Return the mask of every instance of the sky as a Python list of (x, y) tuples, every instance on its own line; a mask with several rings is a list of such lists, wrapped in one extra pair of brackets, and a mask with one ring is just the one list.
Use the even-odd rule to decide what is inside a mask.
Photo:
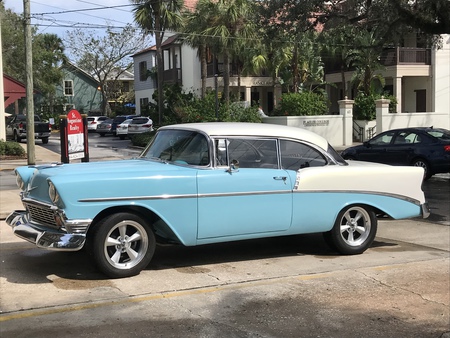
[[(98, 31), (99, 36), (108, 24), (119, 29), (123, 27), (128, 23), (133, 24), (132, 6), (129, 0), (30, 0), (30, 6), (32, 21), (32, 25), (36, 25), (40, 33), (50, 33), (57, 34), (60, 38), (64, 38), (67, 32), (77, 28), (81, 28)], [(22, 0), (3, 0), (5, 8), (10, 9), (17, 13), (23, 13), (24, 4)]]

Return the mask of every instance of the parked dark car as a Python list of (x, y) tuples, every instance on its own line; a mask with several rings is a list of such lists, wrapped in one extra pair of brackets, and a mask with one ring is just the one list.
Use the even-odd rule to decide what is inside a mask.
[(356, 160), (383, 163), (393, 165), (409, 165), (422, 167), (425, 171), (424, 178), (428, 179), (434, 174), (450, 172), (450, 131), (445, 129), (429, 127), (417, 127), (392, 130), (381, 133), (370, 140), (360, 145), (348, 148), (341, 153), (342, 157), (347, 160)]
[[(27, 138), (27, 130), (26, 126), (27, 122), (27, 117), (24, 115), (13, 115), (6, 120), (6, 138), (11, 139), (17, 142), (21, 142), (21, 140)], [(47, 122), (42, 122), (39, 117), (40, 116), (34, 115), (34, 135), (35, 139), (41, 139), (43, 144), (47, 144), (51, 133), (51, 125)]]
[(96, 132), (100, 134), (100, 136), (104, 136), (107, 134), (108, 134), (112, 133), (112, 125), (113, 121), (112, 119), (108, 119), (97, 125), (97, 127)]

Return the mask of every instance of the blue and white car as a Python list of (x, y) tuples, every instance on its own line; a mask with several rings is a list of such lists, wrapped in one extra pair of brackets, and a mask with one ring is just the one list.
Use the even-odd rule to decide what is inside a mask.
[(111, 278), (125, 277), (137, 274), (150, 263), (157, 243), (170, 243), (190, 246), (267, 237), (312, 233), (324, 233), (327, 243), (340, 254), (360, 254), (370, 247), (377, 233), (377, 217), (384, 216), (399, 219), (429, 215), (424, 195), (421, 189), (423, 169), (419, 167), (401, 167), (357, 161), (345, 162), (325, 139), (313, 133), (297, 128), (266, 124), (236, 123), (218, 123), (183, 124), (161, 127), (139, 158), (128, 160), (86, 163), (41, 165), (16, 168), (17, 180), (25, 210), (12, 212), (7, 221), (16, 235), (44, 249), (76, 251), (86, 246), (99, 270)]

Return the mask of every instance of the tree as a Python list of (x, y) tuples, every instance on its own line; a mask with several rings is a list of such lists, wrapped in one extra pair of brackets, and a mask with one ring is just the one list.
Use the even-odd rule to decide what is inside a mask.
[(108, 100), (112, 94), (107, 87), (107, 83), (116, 81), (124, 71), (130, 70), (133, 65), (129, 57), (144, 46), (147, 42), (147, 38), (137, 33), (137, 30), (130, 25), (126, 25), (120, 32), (115, 31), (112, 27), (108, 27), (104, 35), (99, 36), (93, 31), (88, 31), (81, 29), (77, 29), (67, 33), (66, 44), (71, 48), (71, 55), (75, 58), (74, 62), (82, 69), (99, 81), (101, 94), (103, 98), (102, 109), (102, 113), (106, 114)]
[(162, 44), (165, 32), (169, 30), (175, 31), (182, 26), (182, 19), (180, 13), (183, 8), (183, 0), (129, 0), (136, 5), (134, 9), (134, 21), (147, 33), (155, 36), (157, 64), (158, 101), (158, 106), (159, 124), (162, 125), (162, 115), (164, 98), (163, 77), (164, 67), (162, 51)]
[(256, 33), (254, 24), (255, 20), (254, 15), (254, 4), (247, 0), (217, 0), (219, 1), (210, 3), (210, 11), (205, 19), (209, 27), (200, 33), (208, 38), (208, 43), (212, 48), (215, 57), (220, 54), (223, 56), (224, 99), (228, 104), (229, 100), (230, 66), (230, 62), (233, 56), (239, 53), (245, 43), (251, 42), (254, 38)]
[(414, 28), (419, 29), (423, 32), (433, 34), (450, 34), (450, 1), (446, 0), (417, 0), (413, 1), (395, 0), (389, 0), (389, 2), (396, 11), (397, 11), (399, 19), (406, 24)]
[[(55, 92), (56, 85), (60, 84), (62, 77), (62, 73), (59, 68), (61, 62), (65, 59), (64, 46), (61, 39), (53, 34), (38, 34), (36, 29), (32, 29), (33, 69), (33, 74), (34, 86), (44, 98), (44, 103), (51, 105), (52, 98)], [(26, 82), (26, 77), (24, 64), (25, 60), (25, 47), (24, 34), (23, 17), (9, 10), (4, 10), (2, 6), (2, 27), (3, 67), (5, 73), (22, 82)]]

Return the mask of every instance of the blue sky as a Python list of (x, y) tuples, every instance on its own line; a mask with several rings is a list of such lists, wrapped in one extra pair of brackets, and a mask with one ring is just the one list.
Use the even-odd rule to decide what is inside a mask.
[[(98, 30), (100, 35), (106, 25), (110, 25), (118, 28), (124, 27), (127, 23), (133, 24), (132, 7), (129, 0), (35, 0), (30, 0), (30, 6), (33, 25), (37, 25), (40, 33), (55, 33), (63, 39), (67, 31), (77, 28), (83, 28), (91, 30)], [(6, 9), (10, 9), (17, 13), (23, 13), (23, 0), (3, 0)]]

